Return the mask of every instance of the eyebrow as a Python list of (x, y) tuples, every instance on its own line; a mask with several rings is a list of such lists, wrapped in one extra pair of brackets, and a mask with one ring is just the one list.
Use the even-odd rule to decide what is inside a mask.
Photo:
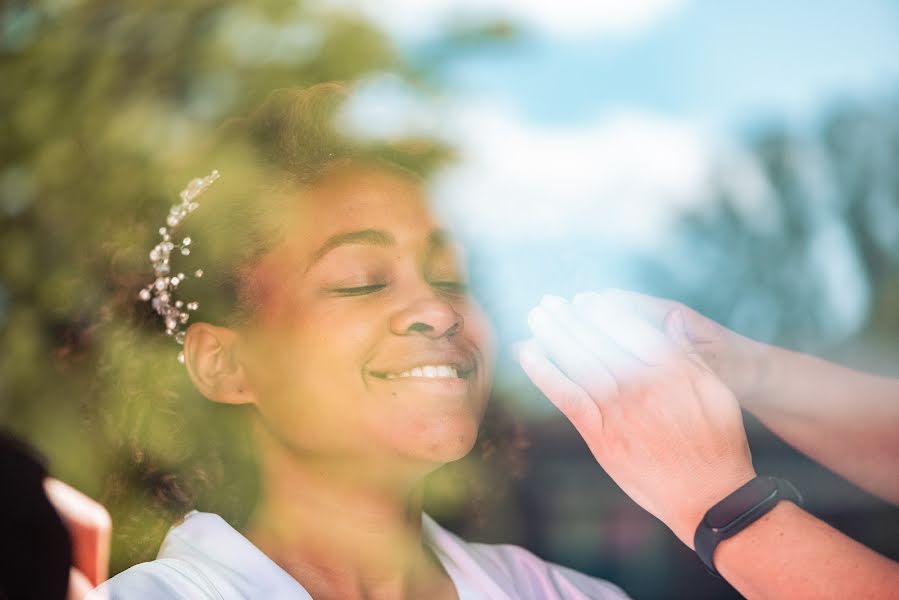
[[(314, 253), (305, 271), (307, 271), (331, 251), (340, 246), (354, 244), (363, 244), (381, 247), (389, 247), (396, 244), (394, 236), (384, 230), (366, 229), (335, 234), (326, 240)], [(452, 243), (452, 238), (446, 230), (440, 229), (435, 229), (428, 235), (428, 247), (432, 249), (447, 246)]]
[(324, 257), (329, 252), (340, 246), (351, 244), (363, 244), (372, 245), (380, 247), (388, 247), (395, 244), (395, 238), (389, 233), (381, 230), (369, 229), (336, 234), (327, 239), (314, 253), (310, 262), (306, 270), (307, 270)]

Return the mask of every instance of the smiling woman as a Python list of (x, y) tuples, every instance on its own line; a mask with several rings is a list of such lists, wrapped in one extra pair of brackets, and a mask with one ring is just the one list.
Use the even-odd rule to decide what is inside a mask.
[[(175, 275), (141, 297), (153, 308), (190, 299), (190, 327), (172, 335), (183, 344), (183, 361), (190, 385), (206, 399), (193, 401), (187, 389), (160, 395), (148, 413), (172, 414), (173, 429), (152, 428), (153, 416), (140, 420), (152, 439), (184, 465), (182, 477), (162, 477), (162, 499), (185, 518), (167, 533), (157, 559), (121, 572), (95, 593), (116, 598), (591, 598), (618, 598), (624, 595), (610, 584), (543, 561), (521, 548), (465, 543), (422, 513), (422, 487), (427, 474), (466, 455), (476, 442), (492, 384), (494, 341), (490, 324), (469, 290), (458, 247), (431, 215), (416, 165), (423, 165), (421, 154), (353, 145), (335, 131), (333, 117), (344, 92), (338, 85), (323, 85), (304, 90), (279, 90), (250, 117), (230, 123), (216, 156), (229, 156), (220, 177), (177, 232), (181, 253), (162, 269)], [(175, 359), (160, 368), (160, 378), (183, 376)], [(218, 469), (197, 469), (203, 458), (217, 457)], [(146, 324), (159, 327), (157, 314), (147, 310)], [(147, 461), (146, 453), (136, 448), (137, 461)], [(257, 485), (248, 485), (245, 474), (252, 473)], [(186, 279), (179, 270), (199, 274)]]
[[(264, 308), (240, 332), (200, 322), (189, 329), (185, 346), (186, 364), (197, 388), (206, 396), (231, 404), (252, 403), (264, 428), (284, 446), (318, 460), (350, 458), (354, 479), (373, 472), (378, 478), (400, 466), (404, 470), (432, 469), (431, 463), (460, 459), (473, 445), (489, 388), (492, 350), (489, 329), (476, 303), (464, 291), (464, 282), (451, 252), (434, 242), (441, 239), (416, 181), (391, 169), (352, 163), (331, 168), (288, 213), (284, 239), (262, 258), (249, 277)], [(451, 365), (465, 377), (412, 377), (394, 380), (386, 377), (430, 365)], [(245, 368), (221, 372), (219, 353), (242, 353)]]

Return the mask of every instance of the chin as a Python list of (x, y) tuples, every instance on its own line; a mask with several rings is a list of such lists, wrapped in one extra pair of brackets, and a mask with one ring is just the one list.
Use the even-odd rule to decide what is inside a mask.
[(473, 449), (477, 439), (479, 423), (477, 419), (470, 418), (466, 419), (453, 419), (449, 421), (443, 421), (425, 429), (426, 433), (416, 441), (415, 448), (407, 448), (407, 452), (436, 467), (462, 459)]

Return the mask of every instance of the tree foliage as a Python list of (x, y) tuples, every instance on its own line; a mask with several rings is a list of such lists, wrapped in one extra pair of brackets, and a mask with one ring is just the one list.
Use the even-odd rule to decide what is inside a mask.
[[(136, 304), (136, 292), (149, 276), (148, 251), (158, 240), (156, 230), (186, 180), (181, 170), (203, 151), (208, 136), (227, 116), (245, 113), (276, 88), (336, 80), (357, 80), (375, 71), (405, 72), (397, 52), (381, 34), (352, 16), (320, 12), (293, 0), (250, 2), (211, 0), (87, 0), (69, 2), (50, 1), (7, 4), (2, 10), (0, 49), (0, 303), (0, 420), (46, 453), (55, 474), (99, 498), (112, 499), (108, 475), (118, 463), (136, 458), (122, 441), (141, 429), (164, 464), (177, 458), (177, 421), (161, 398), (144, 398), (144, 405), (156, 403), (160, 411), (126, 414), (118, 409), (124, 397), (167, 375), (153, 369), (164, 354), (175, 371), (177, 347), (154, 332), (130, 331), (116, 310)], [(110, 507), (115, 517), (145, 504), (153, 481), (122, 482)], [(112, 561), (114, 571), (154, 552), (151, 544), (124, 543), (118, 532)], [(163, 469), (142, 477), (169, 477)]]

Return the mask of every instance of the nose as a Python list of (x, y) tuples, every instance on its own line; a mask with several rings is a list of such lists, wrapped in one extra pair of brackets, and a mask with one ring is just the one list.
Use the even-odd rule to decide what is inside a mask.
[(452, 337), (461, 331), (463, 326), (463, 318), (450, 304), (437, 297), (433, 297), (421, 298), (412, 302), (394, 315), (391, 320), (391, 330), (398, 335), (408, 335), (419, 334), (432, 339), (438, 339), (442, 337)]

